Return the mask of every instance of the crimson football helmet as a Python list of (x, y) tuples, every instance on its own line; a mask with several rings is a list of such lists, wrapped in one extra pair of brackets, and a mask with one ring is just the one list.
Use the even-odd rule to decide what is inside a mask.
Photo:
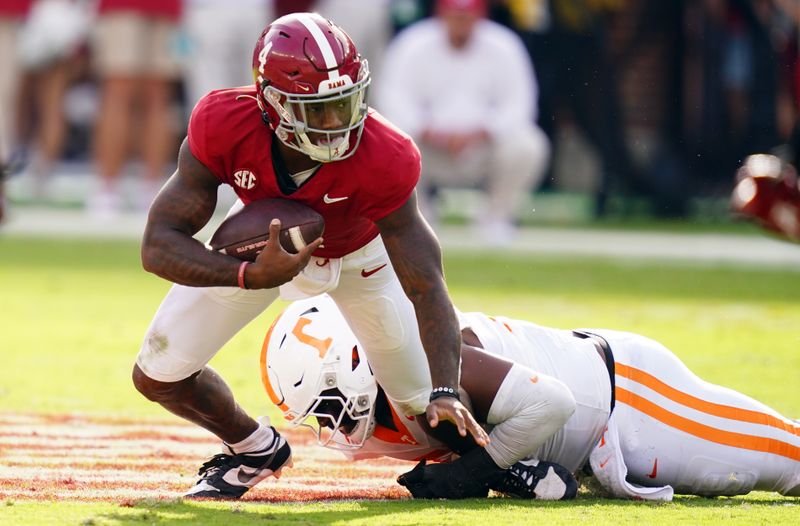
[(354, 153), (360, 140), (367, 114), (366, 94), (370, 79), (367, 61), (359, 55), (351, 38), (338, 26), (315, 13), (294, 13), (279, 18), (268, 25), (261, 34), (254, 50), (253, 66), (258, 102), (268, 124), (284, 144), (320, 162), (329, 162), (346, 158)]
[(261, 377), (268, 396), (282, 411), (290, 425), (308, 427), (314, 432), (320, 445), (335, 449), (358, 449), (372, 436), (375, 426), (374, 414), (378, 390), (376, 381), (363, 350), (333, 300), (327, 294), (293, 303), (276, 319), (266, 336), (261, 353)]
[(731, 196), (731, 207), (735, 214), (755, 221), (765, 228), (791, 241), (800, 242), (800, 181), (793, 166), (785, 163), (779, 158), (770, 154), (756, 154), (748, 156), (737, 172), (737, 183)]

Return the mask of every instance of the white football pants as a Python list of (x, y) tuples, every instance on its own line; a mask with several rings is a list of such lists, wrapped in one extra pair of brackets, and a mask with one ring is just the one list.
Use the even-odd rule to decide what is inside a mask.
[(597, 329), (592, 331), (605, 337), (611, 346), (616, 362), (616, 404), (614, 414), (619, 430), (620, 445), (628, 473), (627, 480), (643, 486), (672, 486), (678, 494), (723, 495), (745, 494), (752, 490), (776, 491), (785, 495), (800, 495), (800, 424), (784, 417), (769, 407), (741, 393), (703, 381), (689, 370), (675, 355), (662, 345), (646, 337), (629, 333)]
[[(363, 346), (377, 381), (407, 415), (424, 414), (432, 386), (427, 358), (421, 343), (413, 304), (406, 296), (394, 271), (382, 241), (379, 236), (362, 248), (341, 258), (331, 259), (312, 257), (306, 269), (291, 282), (278, 289), (245, 290), (234, 287), (215, 287), (201, 288), (173, 285), (152, 320), (137, 358), (137, 364), (147, 376), (161, 382), (175, 382), (186, 378), (203, 368), (230, 339), (281, 295), (285, 299), (292, 300), (328, 292), (335, 301), (356, 336)], [(254, 368), (257, 361), (257, 352), (254, 348)]]

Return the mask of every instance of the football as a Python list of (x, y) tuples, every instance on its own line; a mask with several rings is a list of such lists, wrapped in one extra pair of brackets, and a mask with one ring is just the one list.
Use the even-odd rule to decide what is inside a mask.
[(269, 237), (269, 226), (272, 219), (276, 218), (281, 221), (280, 240), (281, 246), (288, 252), (294, 254), (311, 242), (321, 236), (324, 230), (324, 219), (319, 213), (301, 203), (286, 199), (270, 198), (251, 202), (229, 216), (221, 223), (212, 236), (209, 245), (212, 249), (245, 261), (253, 261), (266, 244)]

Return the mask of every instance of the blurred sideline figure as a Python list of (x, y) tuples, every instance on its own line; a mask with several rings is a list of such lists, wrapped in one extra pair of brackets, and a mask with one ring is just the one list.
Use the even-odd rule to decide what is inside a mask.
[[(407, 460), (432, 460), (446, 463), (435, 465), (420, 464), (397, 480), (419, 498), (453, 498), (485, 496), (489, 488), (521, 498), (563, 498), (572, 494), (569, 472), (591, 472), (605, 493), (613, 497), (652, 500), (671, 500), (674, 493), (704, 495), (743, 495), (753, 490), (774, 491), (787, 496), (800, 496), (800, 425), (744, 394), (700, 380), (665, 346), (641, 335), (604, 329), (558, 330), (515, 319), (459, 312), (462, 340), (461, 397), (472, 404), (473, 415), (491, 429), (489, 445), (468, 451), (455, 461), (452, 452), (414, 423), (398, 417), (395, 402), (376, 383), (360, 345), (334, 303), (326, 295), (292, 303), (273, 323), (261, 352), (261, 376), (270, 399), (281, 408), (290, 425), (311, 427), (321, 445), (340, 450), (353, 461), (384, 456)], [(475, 451), (485, 451), (490, 460), (473, 470)]]
[(20, 32), (19, 54), (22, 71), (20, 106), (19, 139), (28, 143), (28, 164), (26, 172), (33, 199), (39, 201), (49, 198), (48, 185), (54, 164), (61, 157), (66, 143), (68, 127), (65, 110), (65, 98), (68, 89), (75, 79), (80, 69), (80, 54), (85, 44), (89, 26), (89, 8), (85, 0), (36, 0), (33, 5), (28, 17)]
[(313, 5), (313, 10), (319, 12), (322, 16), (335, 21), (348, 32), (362, 55), (368, 60), (371, 74), (374, 78), (381, 78), (383, 57), (388, 43), (392, 35), (391, 21), (389, 7), (390, 0), (371, 0), (366, 2), (362, 0), (317, 0)]
[(16, 147), (15, 142), (17, 138), (16, 119), (16, 113), (20, 71), (17, 53), (17, 45), (19, 29), (32, 4), (32, 0), (6, 0), (0, 4), (0, 179), (0, 222), (5, 214), (5, 179), (9, 175), (12, 151)]
[(224, 87), (248, 85), (252, 80), (252, 61), (250, 55), (253, 45), (253, 35), (257, 35), (263, 28), (264, 21), (273, 19), (271, 0), (239, 0), (232, 2), (225, 0), (185, 0), (183, 20), (185, 32), (188, 38), (189, 53), (184, 62), (184, 77), (186, 84), (188, 112), (206, 94), (212, 90)]
[(537, 85), (531, 62), (519, 37), (510, 30), (485, 18), (487, 6), (485, 0), (439, 0), (435, 17), (415, 23), (403, 30), (390, 44), (384, 59), (386, 73), (376, 84), (377, 106), (417, 140), (423, 156), (423, 173), (418, 186), (423, 214), (435, 225), (438, 219), (434, 203), (430, 200), (435, 189), (443, 186), (484, 187), (488, 201), (476, 221), (478, 231), (491, 245), (504, 245), (512, 241), (515, 233), (514, 215), (518, 207), (540, 182), (549, 160), (550, 146), (546, 136), (536, 124)]
[(92, 50), (95, 70), (100, 80), (101, 107), (94, 135), (94, 152), (100, 177), (100, 186), (88, 197), (87, 208), (89, 213), (101, 217), (107, 217), (118, 212), (124, 205), (119, 183), (120, 173), (128, 155), (133, 137), (137, 138), (144, 163), (144, 172), (138, 193), (133, 196), (135, 208), (146, 209), (162, 183), (165, 168), (174, 146), (174, 133), (169, 110), (173, 82), (179, 74), (175, 45), (176, 29), (181, 10), (181, 0), (99, 0)]

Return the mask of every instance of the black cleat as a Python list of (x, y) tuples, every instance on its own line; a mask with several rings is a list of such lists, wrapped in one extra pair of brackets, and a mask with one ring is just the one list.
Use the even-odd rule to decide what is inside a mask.
[(185, 494), (185, 498), (238, 499), (259, 482), (270, 476), (280, 477), (283, 467), (292, 467), (291, 449), (288, 443), (273, 427), (274, 437), (272, 444), (264, 450), (252, 453), (232, 455), (224, 454), (217, 454), (202, 465), (198, 472), (201, 477), (194, 486)]

